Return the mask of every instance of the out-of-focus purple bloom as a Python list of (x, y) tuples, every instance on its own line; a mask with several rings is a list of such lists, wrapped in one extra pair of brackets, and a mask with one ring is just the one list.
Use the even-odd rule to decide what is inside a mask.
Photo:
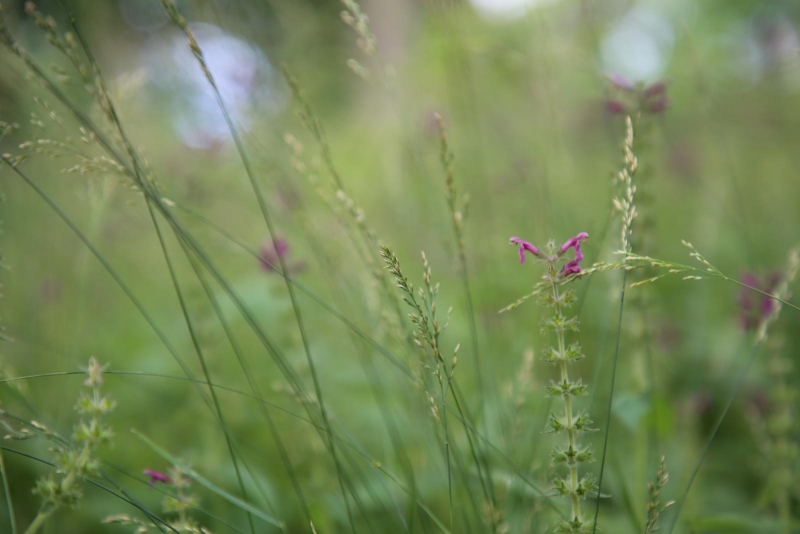
[(519, 245), (519, 253), (520, 263), (525, 263), (525, 251), (529, 252), (540, 258), (545, 258), (544, 254), (536, 247), (532, 244), (517, 237), (511, 237), (509, 242)]
[(283, 256), (287, 273), (295, 273), (303, 271), (307, 265), (301, 261), (290, 262), (286, 259), (289, 252), (289, 246), (287, 241), (281, 237), (277, 237), (274, 242), (270, 238), (261, 245), (259, 258), (260, 266), (265, 272), (279, 272), (281, 267), (279, 255)]
[(615, 96), (606, 100), (605, 105), (607, 111), (612, 114), (629, 114), (638, 110), (653, 114), (659, 114), (664, 112), (668, 106), (669, 100), (667, 96), (668, 81), (660, 80), (647, 85), (640, 83), (633, 84), (619, 74), (614, 73), (607, 76), (609, 81), (616, 92)]
[(621, 101), (617, 99), (612, 99), (605, 100), (605, 110), (613, 115), (616, 115), (626, 113), (627, 109), (626, 105)]
[[(742, 328), (746, 331), (755, 329), (762, 320), (770, 315), (775, 310), (775, 301), (765, 295), (759, 294), (744, 286), (740, 291), (738, 298), (739, 310), (739, 321)], [(761, 278), (757, 277), (754, 273), (748, 271), (743, 274), (740, 280), (745, 285), (767, 293), (772, 293), (780, 281), (782, 273), (775, 271)]]
[(668, 106), (669, 100), (666, 96), (662, 96), (662, 97), (655, 99), (645, 101), (645, 109), (651, 113), (656, 114), (660, 114), (664, 112)]
[(642, 93), (642, 97), (647, 98), (662, 95), (666, 92), (667, 86), (667, 82), (663, 81), (657, 81), (645, 87)]
[(612, 73), (607, 76), (610, 83), (615, 87), (620, 90), (628, 92), (633, 91), (634, 87), (632, 83), (619, 73)]
[(289, 250), (288, 242), (284, 239), (279, 237), (274, 241), (270, 240), (261, 245), (260, 252), (260, 264), (262, 269), (268, 272), (276, 271), (280, 266), (280, 260), (279, 255), (285, 257)]
[(152, 488), (155, 483), (160, 482), (165, 484), (169, 483), (169, 477), (165, 474), (148, 468), (143, 471), (144, 474), (150, 478), (149, 488)]

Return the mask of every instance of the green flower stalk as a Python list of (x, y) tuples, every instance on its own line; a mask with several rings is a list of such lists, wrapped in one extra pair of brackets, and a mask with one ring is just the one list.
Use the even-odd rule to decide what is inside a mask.
[(83, 420), (74, 428), (73, 439), (82, 445), (77, 446), (63, 445), (58, 447), (57, 472), (39, 479), (33, 492), (41, 497), (43, 502), (38, 514), (26, 530), (24, 534), (35, 534), (55, 512), (62, 508), (76, 508), (83, 495), (80, 485), (80, 479), (99, 474), (100, 463), (92, 456), (96, 449), (104, 445), (112, 445), (113, 431), (103, 423), (101, 417), (111, 412), (117, 404), (111, 397), (101, 394), (104, 367), (92, 356), (85, 370), (88, 376), (84, 383), (91, 392), (82, 392), (75, 407), (77, 412), (91, 416), (89, 421)]
[[(552, 455), (553, 466), (566, 467), (566, 476), (556, 475), (554, 482), (554, 494), (570, 499), (571, 504), (569, 520), (561, 520), (554, 531), (561, 533), (580, 533), (591, 532), (593, 526), (583, 518), (580, 502), (588, 497), (597, 496), (598, 488), (594, 475), (580, 473), (580, 465), (594, 461), (594, 454), (590, 445), (583, 446), (579, 442), (580, 434), (593, 430), (587, 413), (575, 410), (572, 399), (586, 394), (587, 388), (580, 378), (576, 380), (570, 378), (569, 365), (584, 358), (579, 342), (567, 340), (567, 332), (577, 332), (579, 324), (577, 317), (568, 317), (564, 312), (577, 300), (575, 292), (567, 285), (581, 276), (580, 262), (583, 258), (580, 242), (589, 236), (582, 232), (557, 249), (552, 239), (544, 251), (527, 242), (515, 237), (510, 241), (519, 246), (520, 261), (524, 262), (526, 252), (531, 253), (546, 265), (546, 271), (535, 289), (541, 304), (552, 310), (552, 316), (542, 318), (541, 325), (542, 334), (550, 332), (555, 336), (556, 345), (544, 348), (544, 361), (554, 364), (559, 369), (559, 378), (550, 382), (546, 389), (550, 397), (560, 397), (563, 401), (563, 413), (551, 412), (547, 432), (565, 435), (565, 441), (555, 446)], [(563, 256), (570, 249), (574, 249), (575, 257), (559, 268)]]

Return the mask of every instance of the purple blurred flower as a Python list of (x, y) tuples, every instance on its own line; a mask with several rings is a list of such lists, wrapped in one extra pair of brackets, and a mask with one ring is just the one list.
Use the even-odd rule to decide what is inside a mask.
[[(762, 320), (770, 315), (775, 310), (775, 301), (765, 295), (758, 294), (751, 289), (744, 287), (740, 290), (738, 298), (739, 310), (739, 323), (745, 331), (754, 330)], [(782, 273), (775, 271), (760, 278), (747, 270), (740, 279), (741, 283), (767, 293), (772, 293), (780, 281)]]
[(627, 106), (621, 101), (617, 99), (607, 99), (605, 102), (605, 107), (606, 111), (614, 115), (622, 114), (627, 112)]
[(165, 484), (169, 483), (169, 477), (165, 474), (148, 468), (142, 472), (149, 477), (150, 481), (149, 488), (152, 488), (156, 482), (160, 482)]
[(622, 75), (618, 73), (612, 73), (607, 76), (610, 83), (616, 88), (623, 91), (630, 92), (634, 90), (634, 85)]
[(545, 255), (536, 247), (530, 243), (521, 239), (517, 237), (511, 237), (509, 242), (519, 245), (519, 253), (520, 263), (525, 263), (525, 251), (529, 252), (540, 258), (545, 258)]
[(285, 257), (289, 250), (288, 242), (279, 236), (275, 241), (269, 240), (261, 245), (260, 252), (260, 264), (262, 269), (268, 272), (272, 272), (280, 268), (280, 260), (279, 255)]
[(605, 109), (612, 114), (629, 114), (638, 110), (654, 114), (659, 114), (665, 111), (669, 102), (667, 95), (668, 81), (660, 80), (645, 86), (642, 82), (634, 84), (617, 73), (608, 74), (608, 79), (616, 93), (614, 97), (605, 100)]
[(286, 259), (289, 252), (289, 246), (287, 241), (281, 237), (276, 237), (274, 243), (270, 238), (261, 244), (259, 257), (260, 267), (267, 272), (279, 272), (281, 267), (279, 255), (283, 256), (287, 273), (295, 273), (303, 271), (307, 265), (301, 261), (290, 262)]
[(641, 95), (645, 98), (648, 98), (665, 94), (668, 85), (666, 81), (657, 81), (644, 88)]

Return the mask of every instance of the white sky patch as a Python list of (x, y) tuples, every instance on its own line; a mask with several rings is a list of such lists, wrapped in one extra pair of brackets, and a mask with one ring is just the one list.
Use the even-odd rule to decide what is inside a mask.
[[(205, 60), (214, 78), (225, 105), (236, 124), (247, 128), (253, 116), (274, 114), (285, 108), (288, 98), (282, 77), (277, 73), (261, 50), (245, 41), (230, 35), (211, 24), (194, 24), (190, 26), (203, 52)], [(144, 60), (153, 82), (161, 88), (169, 91), (176, 104), (171, 106), (172, 120), (184, 144), (198, 150), (210, 149), (231, 140), (230, 132), (211, 86), (189, 48), (184, 34), (171, 31), (170, 37), (153, 43)]]
[(663, 76), (673, 49), (675, 38), (672, 26), (668, 19), (653, 7), (642, 5), (630, 10), (615, 27), (606, 34), (601, 43), (600, 50), (602, 68), (605, 73), (618, 73), (633, 82), (644, 81), (652, 82)]
[(489, 17), (499, 19), (514, 19), (522, 17), (532, 8), (553, 4), (559, 0), (470, 0), (470, 3), (481, 13)]

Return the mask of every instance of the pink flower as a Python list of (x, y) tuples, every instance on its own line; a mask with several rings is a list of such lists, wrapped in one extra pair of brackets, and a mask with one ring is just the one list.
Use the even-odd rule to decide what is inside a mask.
[(151, 489), (156, 482), (160, 482), (165, 484), (169, 483), (169, 477), (165, 474), (148, 468), (142, 472), (150, 478), (150, 482), (149, 487)]
[(609, 99), (605, 101), (605, 107), (606, 111), (614, 115), (622, 114), (627, 112), (627, 108), (625, 104), (621, 101), (617, 99)]
[(274, 242), (270, 240), (261, 245), (260, 252), (260, 264), (262, 269), (268, 272), (271, 272), (279, 268), (279, 254), (285, 257), (289, 251), (289, 247), (287, 242), (284, 238), (277, 237)]
[(565, 277), (573, 274), (577, 274), (581, 272), (580, 262), (583, 260), (584, 256), (582, 253), (580, 245), (580, 241), (589, 237), (587, 232), (582, 232), (570, 239), (559, 249), (558, 253), (559, 257), (572, 247), (575, 251), (575, 255), (573, 259), (563, 266), (560, 272), (560, 276)]
[(582, 272), (581, 271), (580, 263), (584, 257), (581, 250), (580, 242), (590, 236), (585, 232), (581, 232), (566, 242), (557, 252), (557, 256), (549, 258), (536, 247), (530, 243), (517, 237), (510, 238), (510, 242), (519, 245), (519, 253), (520, 263), (524, 263), (525, 259), (525, 250), (542, 259), (548, 260), (552, 264), (566, 252), (571, 248), (575, 250), (575, 254), (574, 258), (562, 267), (558, 275), (563, 277)]
[(652, 114), (661, 114), (667, 109), (669, 102), (667, 95), (668, 81), (659, 80), (647, 85), (641, 82), (633, 83), (618, 74), (611, 74), (607, 77), (614, 91), (613, 97), (605, 101), (606, 110), (611, 114), (634, 113), (638, 110)]
[(628, 92), (632, 91), (634, 89), (634, 85), (628, 80), (624, 77), (618, 73), (612, 73), (607, 76), (610, 83), (620, 90)]
[(664, 112), (668, 106), (669, 100), (665, 95), (658, 98), (646, 100), (646, 110), (654, 114), (659, 114)]
[(545, 255), (536, 247), (530, 243), (521, 239), (517, 237), (511, 237), (509, 242), (519, 245), (519, 253), (520, 263), (524, 263), (525, 259), (525, 251), (529, 252), (540, 258), (545, 258)]
[(576, 256), (581, 255), (582, 260), (582, 256), (580, 252), (580, 241), (589, 238), (588, 233), (582, 232), (565, 242), (558, 251), (558, 257), (562, 256), (565, 252), (571, 248), (576, 248)]
[(644, 88), (642, 95), (644, 98), (648, 98), (662, 95), (666, 92), (668, 83), (664, 80), (655, 82)]

